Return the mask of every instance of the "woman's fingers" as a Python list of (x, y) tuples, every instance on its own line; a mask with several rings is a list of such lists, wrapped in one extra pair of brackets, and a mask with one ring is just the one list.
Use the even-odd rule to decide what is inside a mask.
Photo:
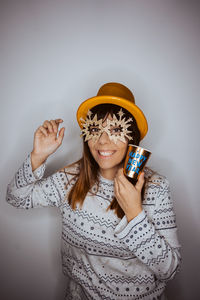
[[(125, 186), (130, 183), (126, 177), (123, 172), (123, 168), (120, 168), (117, 173), (116, 177), (123, 186)], [(137, 182), (135, 186), (136, 189), (140, 191), (141, 191), (145, 180), (144, 179), (144, 172), (140, 172), (142, 173), (140, 174)]]
[(57, 140), (59, 144), (61, 144), (64, 136), (65, 129), (66, 128), (62, 127), (59, 132), (59, 134)]
[(56, 123), (62, 123), (64, 121), (61, 119), (56, 119), (56, 121), (55, 119)]
[[(52, 132), (56, 133), (58, 132), (58, 128), (59, 124), (63, 122), (63, 120), (61, 119), (55, 119), (57, 120), (53, 120), (47, 121), (49, 120), (44, 121), (43, 126), (40, 126), (38, 129), (47, 137), (49, 133), (53, 133)], [(65, 128), (63, 127), (59, 132), (57, 140), (59, 144), (61, 144), (63, 139), (64, 135)]]
[(48, 129), (48, 130), (50, 133), (53, 132), (52, 124), (47, 120), (43, 123), (43, 127)]
[(42, 126), (41, 126), (38, 128), (40, 132), (41, 131), (45, 136), (48, 136), (47, 130)]
[(123, 169), (119, 169), (115, 178), (114, 183), (115, 181), (116, 191), (118, 196), (121, 196), (126, 192), (127, 188), (127, 184), (128, 182), (129, 185), (129, 181), (127, 182), (126, 180), (126, 179), (123, 173)]
[(126, 189), (126, 183), (124, 181), (122, 176), (121, 176), (117, 177), (117, 179), (119, 188), (122, 187), (120, 188)]
[(50, 120), (50, 122), (52, 126), (53, 132), (57, 133), (58, 126), (55, 121), (56, 120)]
[(145, 180), (144, 179), (144, 173), (143, 171), (140, 175), (136, 184), (135, 187), (138, 191), (141, 191)]
[(125, 188), (122, 178), (123, 174), (123, 169), (119, 169), (116, 175), (115, 180), (117, 186), (117, 190), (118, 194), (119, 195), (123, 189), (124, 188)]
[(128, 183), (129, 185), (130, 183), (126, 177), (123, 172), (123, 168), (120, 168), (117, 173), (116, 177), (118, 181), (122, 184), (125, 189)]
[(49, 120), (44, 121), (43, 126), (43, 127), (48, 129), (50, 133), (54, 133), (53, 132), (57, 133), (58, 127), (60, 122), (61, 123), (64, 121), (61, 119), (55, 119), (57, 120), (53, 120), (47, 121)]
[(52, 125), (54, 132), (57, 133), (58, 129), (59, 123), (62, 123), (64, 121), (61, 119), (55, 119), (57, 120), (52, 120), (50, 121)]
[(122, 168), (120, 168), (117, 173), (115, 178), (117, 183), (118, 183), (118, 192), (127, 190), (127, 187), (128, 189), (130, 185), (135, 189), (140, 192), (141, 192), (143, 186), (145, 181), (144, 176), (144, 172), (140, 172), (142, 173), (140, 174), (137, 182), (135, 186), (132, 185), (128, 180), (124, 174)]

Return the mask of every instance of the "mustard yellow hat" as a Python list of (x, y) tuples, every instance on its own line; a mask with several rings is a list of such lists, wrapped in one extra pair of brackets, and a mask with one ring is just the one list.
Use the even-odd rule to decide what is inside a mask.
[(137, 106), (136, 106), (134, 97), (131, 91), (125, 86), (119, 83), (111, 82), (105, 84), (101, 86), (96, 96), (88, 99), (81, 103), (77, 111), (77, 120), (80, 127), (82, 130), (82, 124), (80, 118), (85, 119), (89, 110), (95, 106), (100, 104), (104, 104), (108, 103), (117, 105), (124, 108), (132, 114), (136, 121), (140, 132), (141, 137), (141, 141), (145, 136), (148, 130), (148, 124), (146, 119), (141, 109)]

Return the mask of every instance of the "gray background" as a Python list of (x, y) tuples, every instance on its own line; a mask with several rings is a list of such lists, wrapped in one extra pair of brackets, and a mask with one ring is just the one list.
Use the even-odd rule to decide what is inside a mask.
[(66, 131), (62, 146), (48, 160), (47, 175), (80, 157), (82, 150), (79, 128), (76, 122), (76, 109), (83, 100), (95, 95), (102, 84), (111, 81), (121, 82), (131, 88), (136, 98), (136, 102), (144, 111), (149, 123), (149, 132), (141, 145), (152, 150), (152, 156), (148, 165), (169, 178), (173, 195), (183, 259), (182, 270), (173, 281), (169, 282), (167, 290), (170, 300), (190, 300), (199, 299), (198, 279), (200, 274), (199, 245), (200, 227), (199, 214), (200, 210), (198, 190), (199, 178), (198, 174), (199, 160), (199, 98), (200, 41), (199, 37), (200, 21), (200, 10), (199, 1), (155, 0), (138, 1), (116, 0), (75, 0), (71, 1), (63, 0), (13, 1), (1, 1), (0, 31), (1, 35), (1, 108), (0, 112), (1, 138), (1, 185), (0, 218), (0, 259), (1, 285), (0, 296), (1, 300), (19, 299), (40, 300), (44, 299), (53, 300), (62, 299), (65, 289), (65, 279), (62, 274), (60, 252), (61, 221), (58, 209), (52, 208), (29, 210), (18, 210), (8, 205), (5, 201), (7, 184), (32, 148), (34, 130), (47, 119), (63, 118)]

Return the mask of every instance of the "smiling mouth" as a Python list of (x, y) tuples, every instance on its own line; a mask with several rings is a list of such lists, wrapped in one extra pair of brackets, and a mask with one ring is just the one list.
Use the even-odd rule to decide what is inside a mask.
[(102, 157), (110, 157), (117, 151), (99, 151), (98, 149), (98, 154)]

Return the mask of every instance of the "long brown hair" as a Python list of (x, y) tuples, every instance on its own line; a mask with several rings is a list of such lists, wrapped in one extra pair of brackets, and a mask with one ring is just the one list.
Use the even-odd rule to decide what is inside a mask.
[[(99, 173), (99, 167), (89, 150), (88, 143), (83, 141), (83, 157), (78, 161), (69, 166), (72, 166), (78, 163), (79, 169), (77, 174), (69, 172), (69, 174), (73, 175), (73, 180), (76, 180), (69, 193), (67, 197), (68, 198), (68, 202), (73, 209), (75, 209), (77, 204), (81, 207), (87, 194), (90, 190), (94, 184), (97, 184), (97, 189), (98, 191), (99, 181), (98, 175)], [(93, 115), (97, 114), (97, 119), (105, 119), (110, 113), (111, 117), (115, 114), (117, 118), (118, 117), (117, 113), (121, 107), (113, 104), (101, 104), (92, 108), (91, 111)], [(122, 108), (125, 115), (124, 116), (126, 120), (132, 118), (131, 124), (128, 129), (128, 130), (132, 131), (132, 139), (128, 142), (131, 144), (139, 145), (140, 137), (140, 133), (136, 122), (133, 117), (126, 109)], [(119, 218), (121, 218), (124, 216), (124, 212), (121, 208), (115, 196), (112, 201), (107, 210), (111, 209), (116, 213)]]

